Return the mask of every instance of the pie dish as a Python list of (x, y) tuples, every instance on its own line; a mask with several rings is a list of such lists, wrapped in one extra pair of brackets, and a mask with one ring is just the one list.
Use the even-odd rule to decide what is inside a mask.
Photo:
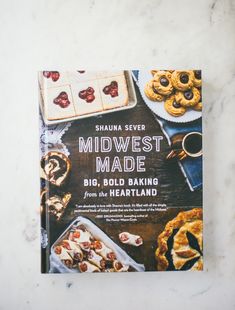
[(68, 157), (64, 154), (60, 152), (54, 151), (50, 152), (48, 152), (41, 160), (41, 177), (43, 178), (52, 184), (56, 186), (60, 186), (63, 185), (67, 178), (71, 169), (71, 163)]
[(202, 232), (203, 228), (202, 215), (202, 208), (196, 208), (188, 211), (181, 212), (172, 220), (167, 223), (164, 230), (158, 237), (158, 247), (155, 252), (155, 256), (157, 261), (157, 268), (159, 271), (178, 270), (203, 270), (203, 247)]

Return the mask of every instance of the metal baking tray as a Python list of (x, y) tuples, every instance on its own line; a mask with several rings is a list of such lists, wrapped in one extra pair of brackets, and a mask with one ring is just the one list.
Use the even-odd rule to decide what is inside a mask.
[(125, 76), (127, 84), (128, 96), (128, 103), (126, 106), (114, 108), (113, 109), (96, 112), (79, 116), (75, 116), (70, 118), (61, 119), (57, 120), (48, 120), (45, 115), (44, 110), (44, 103), (42, 95), (40, 88), (39, 89), (40, 94), (39, 95), (39, 101), (42, 114), (45, 124), (49, 125), (53, 125), (65, 122), (92, 117), (120, 111), (130, 109), (136, 106), (137, 102), (136, 94), (132, 77), (131, 71), (124, 71)]
[(81, 225), (85, 226), (88, 231), (98, 240), (102, 241), (107, 246), (114, 251), (118, 260), (123, 264), (131, 266), (135, 271), (140, 272), (146, 271), (144, 265), (136, 263), (131, 257), (114, 242), (97, 226), (91, 221), (85, 217), (79, 216), (74, 220), (51, 247), (50, 260), (50, 266), (49, 273), (80, 273), (79, 269), (70, 269), (64, 265), (54, 252), (54, 247), (67, 237), (69, 231), (73, 226), (77, 226)]

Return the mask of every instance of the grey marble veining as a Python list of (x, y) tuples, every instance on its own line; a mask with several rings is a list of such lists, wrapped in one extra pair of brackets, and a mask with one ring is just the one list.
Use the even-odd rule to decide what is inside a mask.
[[(2, 0), (0, 15), (1, 66), (0, 75), (1, 111), (0, 118), (1, 158), (3, 174), (0, 199), (1, 211), (0, 221), (2, 246), (0, 253), (1, 287), (0, 309), (54, 309), (74, 308), (85, 309), (102, 309), (107, 306), (116, 309), (187, 309), (196, 310), (235, 309), (234, 281), (235, 277), (235, 247), (234, 243), (235, 233), (235, 137), (235, 63), (234, 59), (235, 47), (235, 0), (166, 0), (124, 1), (114, 0), (66, 1), (62, 0), (40, 1), (12, 1)], [(75, 275), (40, 275), (39, 219), (38, 126), (37, 69), (76, 68), (111, 68), (199, 68), (203, 70), (204, 87), (203, 91), (204, 113), (204, 212), (205, 272), (127, 274)]]

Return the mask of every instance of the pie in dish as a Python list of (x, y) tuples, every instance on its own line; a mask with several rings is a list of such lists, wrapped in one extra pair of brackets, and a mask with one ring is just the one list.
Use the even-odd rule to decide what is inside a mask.
[(203, 246), (202, 233), (203, 229), (202, 214), (202, 208), (196, 208), (189, 211), (181, 212), (172, 220), (167, 223), (163, 232), (159, 235), (158, 240), (158, 247), (156, 250), (155, 255), (157, 262), (157, 268), (159, 271), (178, 270), (203, 270)]

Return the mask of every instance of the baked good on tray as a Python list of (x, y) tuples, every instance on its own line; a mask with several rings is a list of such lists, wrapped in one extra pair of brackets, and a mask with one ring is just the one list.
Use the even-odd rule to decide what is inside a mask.
[(74, 226), (66, 233), (65, 237), (54, 246), (53, 249), (55, 253), (62, 263), (68, 268), (82, 272), (124, 272), (133, 271), (133, 268), (127, 265), (125, 265), (117, 259), (116, 255), (113, 250), (106, 245), (102, 240), (99, 240), (94, 236), (87, 229), (83, 224), (78, 226)]
[(57, 221), (59, 221), (63, 215), (66, 208), (71, 198), (71, 194), (70, 193), (62, 194), (64, 195), (54, 194), (50, 195), (49, 191), (45, 189), (43, 189), (41, 193), (41, 213), (42, 211), (44, 215), (46, 211), (47, 211), (51, 217), (52, 217)]
[(164, 230), (158, 237), (158, 247), (156, 250), (155, 255), (157, 262), (157, 268), (159, 271), (174, 270), (203, 270), (203, 247), (202, 232), (203, 228), (202, 215), (202, 208), (196, 208), (188, 211), (181, 212), (172, 220), (167, 223)]
[(191, 109), (197, 111), (202, 111), (202, 102), (201, 87), (202, 83), (201, 76), (201, 70), (188, 70), (184, 71), (180, 70), (151, 70), (152, 79), (145, 85), (144, 91), (147, 98), (153, 101), (159, 102), (164, 101), (164, 107), (167, 112), (171, 115), (175, 117), (179, 117), (181, 116)]
[(47, 153), (43, 158), (42, 156), (40, 168), (41, 176), (43, 178), (52, 184), (56, 186), (60, 186), (64, 184), (70, 172), (71, 168), (71, 163), (68, 157), (64, 154), (60, 152), (54, 151), (52, 151)]
[(81, 70), (79, 71), (64, 72), (52, 71), (43, 71), (39, 73), (39, 82), (42, 100), (41, 104), (44, 116), (47, 120), (52, 121), (66, 119), (71, 119), (79, 116), (88, 115), (125, 106), (128, 104), (128, 93), (127, 84), (124, 71), (89, 71)]

